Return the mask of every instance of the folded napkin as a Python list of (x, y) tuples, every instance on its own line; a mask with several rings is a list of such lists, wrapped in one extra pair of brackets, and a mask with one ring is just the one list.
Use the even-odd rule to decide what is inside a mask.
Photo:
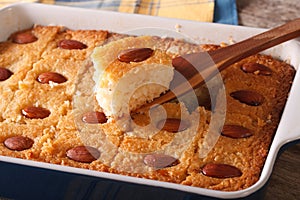
[(108, 10), (122, 12), (133, 13), (157, 16), (165, 17), (176, 18), (206, 22), (213, 22), (229, 24), (237, 24), (238, 20), (237, 15), (236, 4), (235, 0), (20, 0), (5, 0), (0, 2), (0, 8), (8, 5), (13, 3), (22, 2), (30, 2), (52, 4), (85, 8), (96, 9)]
[(238, 16), (236, 4), (236, 0), (215, 0), (214, 15), (214, 19), (213, 21), (217, 23), (227, 24), (238, 25)]
[(202, 21), (209, 22), (213, 22), (214, 4), (214, 0), (184, 0), (186, 1), (178, 0), (141, 0), (137, 1), (131, 0), (121, 0), (120, 5), (117, 11), (124, 12), (143, 14), (156, 16), (167, 17), (184, 19)]
[(149, 0), (25, 0), (21, 1), (13, 0), (5, 0), (0, 2), (0, 6), (6, 5), (10, 3), (23, 2), (35, 2), (51, 4), (71, 6), (87, 8), (96, 9), (110, 10), (122, 12), (142, 14), (149, 15), (167, 17), (208, 22), (212, 22), (214, 13), (214, 0)]

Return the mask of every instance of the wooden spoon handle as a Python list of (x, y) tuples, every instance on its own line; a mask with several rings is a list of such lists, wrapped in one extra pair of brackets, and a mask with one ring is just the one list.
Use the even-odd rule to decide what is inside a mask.
[(196, 88), (215, 75), (228, 67), (234, 63), (242, 59), (260, 52), (264, 50), (289, 40), (300, 36), (300, 17), (283, 25), (267, 31), (232, 45), (212, 51), (189, 54), (184, 55), (173, 59), (173, 65), (176, 71), (184, 75), (188, 81), (176, 81), (171, 84), (170, 91), (151, 102), (143, 106), (139, 110), (145, 109), (157, 104), (161, 104), (166, 102), (186, 93), (192, 89)]
[(289, 40), (300, 36), (300, 18), (299, 18), (280, 26), (262, 33), (254, 36), (235, 44), (228, 46), (228, 47), (211, 52), (210, 55), (215, 62), (220, 71), (232, 64), (242, 59), (260, 52), (264, 50)]

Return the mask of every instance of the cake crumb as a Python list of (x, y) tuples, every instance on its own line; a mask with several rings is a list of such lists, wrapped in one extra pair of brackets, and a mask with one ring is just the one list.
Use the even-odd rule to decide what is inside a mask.
[(176, 24), (175, 27), (176, 32), (181, 32), (181, 30), (179, 30), (183, 27), (179, 24)]

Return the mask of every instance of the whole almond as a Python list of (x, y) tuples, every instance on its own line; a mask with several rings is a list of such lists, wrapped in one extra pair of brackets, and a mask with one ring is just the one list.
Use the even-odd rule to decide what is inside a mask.
[(241, 68), (244, 72), (249, 73), (255, 73), (253, 74), (268, 76), (272, 74), (272, 70), (266, 66), (258, 63), (252, 62), (251, 63), (247, 63), (243, 64)]
[(4, 145), (8, 148), (12, 150), (20, 151), (25, 150), (31, 148), (34, 142), (33, 140), (27, 137), (23, 136), (15, 136), (13, 137), (8, 138), (4, 141)]
[(5, 68), (0, 67), (0, 81), (4, 81), (8, 79), (9, 77), (10, 79), (10, 77), (13, 73), (9, 70)]
[(163, 130), (174, 133), (186, 130), (189, 126), (188, 122), (185, 121), (177, 118), (168, 118), (165, 120), (161, 120), (158, 122), (156, 127), (161, 130)]
[(140, 62), (145, 60), (149, 58), (153, 54), (153, 50), (150, 48), (130, 48), (132, 49), (127, 49), (120, 52), (119, 51), (118, 57), (117, 57), (119, 61), (128, 63), (133, 62)]
[(17, 33), (12, 36), (12, 41), (15, 43), (20, 44), (24, 44), (31, 43), (37, 41), (38, 38), (30, 31), (25, 31), (27, 32), (21, 32)]
[(63, 49), (70, 49), (68, 50), (77, 49), (83, 49), (87, 48), (87, 45), (83, 44), (83, 43), (76, 40), (73, 40), (65, 39), (63, 40), (62, 40), (58, 42), (58, 46)]
[(237, 168), (233, 166), (225, 164), (221, 164), (209, 163), (210, 164), (206, 164), (202, 169), (202, 173), (206, 176), (217, 178), (227, 178), (238, 177), (242, 175), (242, 172)]
[(251, 131), (248, 129), (242, 126), (236, 125), (225, 125), (224, 124), (223, 129), (221, 133), (224, 137), (225, 136), (232, 138), (242, 138), (249, 137), (253, 135), (252, 131)]
[(88, 112), (83, 115), (82, 117), (82, 121), (86, 123), (94, 124), (101, 123), (105, 123), (107, 122), (107, 118), (103, 112), (95, 111), (91, 111), (93, 112)]
[(264, 97), (262, 95), (255, 91), (247, 90), (240, 90), (238, 91), (237, 91), (230, 93), (230, 96), (237, 100), (250, 106), (257, 106), (261, 105), (264, 101)]
[(89, 146), (78, 146), (68, 150), (66, 153), (67, 157), (75, 161), (86, 163), (90, 163), (96, 160), (100, 157), (100, 152), (96, 148)]
[(58, 73), (54, 72), (45, 72), (41, 74), (40, 74), (37, 79), (37, 81), (43, 84), (49, 84), (50, 80), (51, 81), (55, 83), (62, 83), (67, 81), (67, 79), (62, 75)]
[(22, 110), (22, 114), (26, 117), (32, 119), (42, 119), (48, 117), (50, 115), (50, 111), (48, 109), (40, 107), (29, 106), (23, 109)]
[(179, 161), (175, 158), (171, 156), (162, 154), (149, 154), (144, 157), (144, 162), (147, 166), (157, 168), (162, 168), (169, 167), (177, 165)]

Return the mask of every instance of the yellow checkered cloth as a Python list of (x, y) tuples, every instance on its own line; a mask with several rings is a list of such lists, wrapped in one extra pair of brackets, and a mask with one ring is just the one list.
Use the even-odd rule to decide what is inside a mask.
[(208, 22), (213, 22), (214, 3), (215, 4), (214, 0), (21, 0), (0, 0), (0, 7), (6, 6), (13, 3), (24, 2), (30, 2), (52, 4), (68, 6), (87, 8), (94, 9), (99, 9), (115, 11), (141, 14), (157, 16), (175, 18)]

